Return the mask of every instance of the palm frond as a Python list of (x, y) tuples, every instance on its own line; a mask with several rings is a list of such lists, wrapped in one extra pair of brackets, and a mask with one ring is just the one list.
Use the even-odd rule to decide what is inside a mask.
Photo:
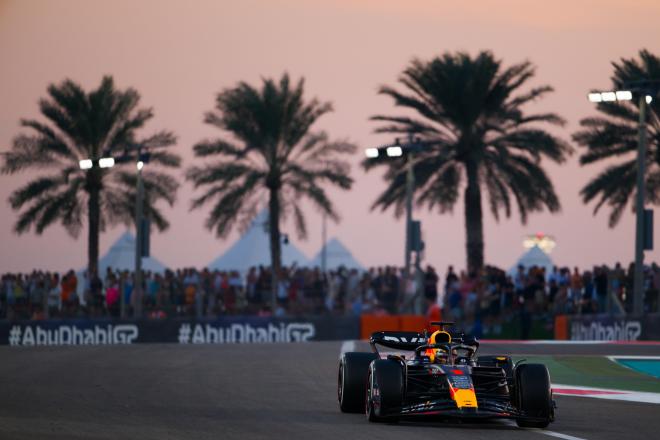
[[(179, 186), (177, 180), (168, 174), (151, 170), (141, 172), (145, 195), (145, 200), (151, 200), (153, 201), (162, 199), (172, 206), (176, 199), (176, 192)], [(113, 181), (119, 185), (124, 187), (124, 190), (129, 192), (137, 190), (137, 174), (133, 172), (117, 170), (113, 175)]]
[(452, 212), (454, 206), (458, 200), (459, 196), (459, 190), (461, 183), (462, 173), (461, 168), (453, 162), (449, 162), (437, 172), (433, 179), (429, 179), (429, 183), (423, 187), (417, 197), (416, 204), (420, 206), (426, 205), (430, 211), (438, 208), (440, 213)]
[(223, 155), (233, 156), (238, 159), (244, 157), (246, 152), (229, 142), (219, 139), (215, 140), (205, 140), (194, 145), (193, 149), (196, 157), (202, 157), (225, 154)]
[(486, 165), (484, 169), (486, 188), (488, 189), (489, 203), (490, 210), (494, 218), (499, 222), (499, 212), (502, 208), (507, 219), (511, 214), (511, 200), (509, 195), (509, 191), (506, 184), (490, 166)]
[(12, 149), (4, 155), (4, 162), (0, 171), (4, 174), (13, 174), (29, 168), (34, 168), (38, 169), (43, 168), (47, 169), (63, 167), (64, 163), (57, 157), (47, 152), (40, 139), (31, 136), (23, 135), (18, 135), (13, 140)]
[[(514, 195), (522, 224), (526, 223), (529, 213), (543, 210), (547, 208), (549, 212), (556, 212), (560, 210), (560, 203), (550, 179), (538, 162), (522, 155), (514, 154), (502, 155), (488, 154), (485, 166), (490, 197), (494, 197), (491, 204), (491, 208), (509, 204), (507, 196), (502, 195), (500, 185), (505, 186), (507, 191)], [(504, 211), (510, 216), (510, 207)]]
[(538, 161), (545, 157), (557, 163), (563, 163), (569, 155), (573, 154), (573, 149), (570, 145), (559, 138), (544, 130), (538, 129), (525, 129), (514, 129), (493, 140), (490, 144), (505, 150), (522, 151), (528, 153)]
[(256, 186), (239, 185), (241, 186), (234, 186), (227, 190), (223, 191), (217, 200), (211, 212), (206, 221), (206, 227), (210, 230), (215, 230), (216, 236), (221, 237), (225, 237), (232, 229), (238, 218), (237, 213), (240, 212), (242, 206), (248, 202), (250, 197), (256, 190)]
[(164, 147), (168, 147), (176, 144), (177, 140), (176, 136), (173, 132), (169, 131), (160, 131), (140, 141), (139, 144), (144, 148), (152, 150)]
[(33, 137), (35, 145), (42, 154), (53, 155), (61, 159), (75, 159), (76, 157), (74, 151), (67, 143), (66, 139), (61, 136), (50, 127), (38, 121), (29, 119), (20, 119), (20, 126), (33, 129), (37, 134), (37, 136)]
[(636, 158), (617, 165), (609, 166), (597, 176), (591, 180), (584, 186), (580, 192), (585, 203), (589, 203), (600, 195), (600, 197), (594, 209), (594, 214), (596, 214), (604, 203), (626, 183), (633, 186), (636, 176)]
[(299, 205), (294, 203), (293, 206), (293, 214), (295, 229), (297, 233), (298, 238), (302, 240), (306, 240), (308, 236), (306, 223), (304, 215)]
[(193, 183), (194, 188), (198, 188), (201, 186), (212, 184), (228, 184), (255, 170), (245, 163), (237, 162), (227, 162), (218, 161), (201, 167), (194, 167), (189, 168), (186, 174), (186, 178)]
[[(17, 221), (14, 227), (14, 231), (19, 234), (27, 232), (34, 226), (35, 231), (38, 235), (42, 234), (45, 229), (60, 219), (67, 230), (73, 237), (80, 230), (81, 224), (79, 216), (76, 214), (80, 212), (79, 200), (77, 198), (77, 194), (82, 184), (82, 179), (77, 179), (70, 186), (59, 192), (45, 194), (37, 198), (31, 200), (31, 205), (21, 212)], [(67, 220), (72, 220), (71, 224), (66, 223)]]
[(12, 209), (19, 209), (26, 203), (36, 198), (42, 197), (53, 191), (56, 191), (67, 183), (62, 175), (52, 175), (54, 176), (41, 177), (34, 180), (13, 192), (10, 196), (9, 201)]

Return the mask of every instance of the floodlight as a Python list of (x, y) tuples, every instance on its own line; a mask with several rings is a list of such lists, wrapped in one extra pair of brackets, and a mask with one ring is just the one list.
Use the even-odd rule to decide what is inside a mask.
[(144, 162), (142, 161), (138, 161), (137, 164), (137, 168), (138, 170), (142, 170), (143, 166), (144, 166)]
[(601, 93), (589, 93), (588, 96), (588, 98), (590, 102), (598, 103), (602, 101), (602, 98)]
[(602, 101), (606, 102), (610, 102), (618, 100), (615, 92), (603, 92), (601, 93)]
[(403, 152), (402, 148), (399, 146), (391, 146), (386, 149), (386, 152), (389, 157), (397, 157), (402, 156)]
[(630, 91), (625, 90), (615, 91), (616, 98), (618, 101), (631, 100), (632, 100), (632, 92)]
[(377, 148), (367, 148), (365, 151), (366, 157), (369, 158), (376, 158), (379, 156), (379, 152)]
[(652, 96), (648, 95), (646, 95), (645, 99), (647, 104), (650, 104), (652, 102), (653, 98)]
[(115, 159), (111, 157), (107, 157), (103, 158), (99, 158), (99, 167), (102, 168), (110, 168), (114, 166), (115, 164)]
[(85, 170), (91, 169), (93, 166), (93, 161), (90, 159), (79, 160), (79, 165), (80, 169)]

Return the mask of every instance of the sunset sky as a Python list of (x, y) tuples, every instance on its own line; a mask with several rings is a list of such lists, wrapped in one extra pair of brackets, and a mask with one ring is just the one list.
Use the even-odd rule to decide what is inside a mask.
[[(142, 134), (168, 128), (178, 135), (177, 149), (186, 167), (193, 164), (192, 144), (220, 133), (202, 123), (204, 112), (213, 109), (215, 93), (242, 80), (258, 86), (262, 77), (277, 77), (287, 71), (295, 78), (306, 77), (306, 95), (333, 102), (335, 111), (321, 118), (316, 128), (327, 130), (333, 138), (347, 138), (361, 146), (352, 160), (355, 184), (351, 192), (330, 192), (343, 221), (330, 225), (328, 235), (340, 238), (364, 265), (403, 264), (403, 221), (394, 219), (392, 212), (372, 212), (368, 209), (384, 186), (380, 170), (367, 175), (358, 165), (364, 148), (392, 141), (391, 137), (373, 134), (375, 124), (367, 119), (375, 113), (398, 114), (389, 98), (376, 94), (379, 84), (396, 85), (397, 76), (415, 56), (425, 60), (448, 51), (492, 51), (508, 65), (528, 59), (538, 67), (532, 85), (551, 84), (557, 91), (528, 109), (535, 112), (556, 111), (569, 122), (554, 132), (569, 141), (581, 118), (596, 113), (585, 94), (592, 88), (609, 88), (612, 61), (635, 56), (642, 47), (660, 55), (660, 4), (657, 0), (611, 1), (556, 0), (552, 2), (508, 0), (462, 2), (435, 0), (292, 0), (190, 1), (0, 0), (0, 151), (7, 151), (19, 130), (19, 118), (40, 118), (36, 105), (49, 84), (69, 77), (88, 89), (97, 87), (104, 73), (113, 75), (119, 88), (134, 87), (142, 94), (142, 106), (153, 107), (156, 114)], [(615, 230), (607, 227), (607, 210), (592, 216), (593, 206), (583, 206), (577, 192), (603, 165), (579, 167), (577, 153), (566, 164), (547, 166), (563, 205), (561, 214), (534, 214), (525, 226), (515, 216), (496, 223), (488, 212), (485, 218), (485, 261), (508, 269), (523, 252), (522, 237), (540, 231), (554, 236), (558, 243), (551, 257), (561, 265), (584, 267), (600, 263), (629, 262), (634, 256), (634, 215), (629, 209)], [(73, 241), (60, 226), (51, 227), (41, 236), (29, 233), (18, 237), (11, 231), (16, 218), (7, 201), (9, 194), (35, 174), (0, 175), (0, 273), (37, 268), (62, 270), (86, 265), (86, 233)], [(172, 225), (169, 231), (152, 237), (152, 254), (171, 267), (189, 266), (204, 267), (239, 237), (236, 231), (225, 240), (216, 239), (203, 225), (209, 208), (188, 212), (193, 189), (184, 182), (176, 206), (164, 210)], [(426, 261), (444, 272), (447, 265), (465, 266), (465, 235), (461, 200), (451, 215), (416, 209), (414, 216), (421, 219), (427, 248)], [(321, 246), (320, 214), (307, 205), (309, 240), (304, 242), (293, 241), (311, 258)], [(101, 235), (101, 254), (126, 228), (120, 225)], [(647, 262), (658, 260), (660, 251), (647, 252)], [(292, 225), (284, 224), (283, 231), (293, 233)]]

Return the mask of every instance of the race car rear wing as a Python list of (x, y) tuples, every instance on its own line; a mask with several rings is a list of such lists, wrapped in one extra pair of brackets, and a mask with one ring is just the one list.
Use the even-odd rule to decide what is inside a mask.
[[(415, 332), (389, 331), (381, 331), (372, 333), (370, 340), (370, 344), (375, 352), (377, 352), (375, 344), (398, 350), (413, 351), (418, 347), (428, 343), (428, 336), (421, 333)], [(474, 347), (474, 353), (479, 347), (479, 342), (474, 336), (461, 333), (452, 333), (452, 344), (461, 345), (468, 345)]]
[(427, 338), (423, 335), (417, 332), (387, 331), (380, 331), (372, 334), (370, 338), (370, 343), (373, 349), (377, 352), (375, 345), (378, 344), (389, 348), (409, 351), (413, 351), (418, 347), (427, 343)]

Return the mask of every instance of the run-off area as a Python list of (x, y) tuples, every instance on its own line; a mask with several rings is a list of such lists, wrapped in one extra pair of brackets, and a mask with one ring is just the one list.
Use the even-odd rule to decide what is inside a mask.
[[(157, 345), (61, 347), (0, 347), (0, 387), (4, 396), (0, 401), (0, 439), (108, 439), (125, 438), (154, 439), (338, 439), (398, 439), (409, 436), (447, 436), (451, 438), (496, 440), (557, 437), (568, 439), (627, 439), (633, 431), (638, 438), (654, 438), (660, 426), (659, 406), (644, 403), (557, 396), (557, 421), (546, 431), (521, 429), (505, 422), (468, 424), (427, 421), (394, 425), (368, 423), (363, 415), (339, 413), (336, 397), (338, 355), (342, 349), (362, 349), (362, 343), (342, 347), (342, 342), (315, 342), (295, 344)], [(508, 352), (537, 350), (536, 355), (549, 355), (572, 350), (563, 346), (526, 348), (483, 344), (482, 351)], [(582, 344), (579, 351), (601, 356), (618, 354)]]

